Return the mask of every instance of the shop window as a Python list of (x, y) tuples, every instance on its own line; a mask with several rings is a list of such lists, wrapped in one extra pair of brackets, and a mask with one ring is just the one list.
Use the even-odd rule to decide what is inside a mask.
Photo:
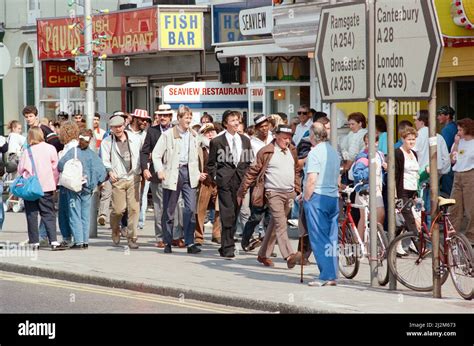
[(262, 77), (262, 57), (253, 57), (249, 58), (249, 68), (250, 82), (254, 83), (257, 82), (263, 82)]
[(474, 94), (474, 81), (457, 81), (456, 84), (456, 119), (458, 120), (464, 118), (469, 118), (474, 119), (474, 98), (472, 97)]
[(293, 56), (295, 57), (274, 56), (276, 57), (266, 57), (266, 76), (267, 82), (274, 81), (310, 81), (310, 71), (309, 60), (307, 57)]

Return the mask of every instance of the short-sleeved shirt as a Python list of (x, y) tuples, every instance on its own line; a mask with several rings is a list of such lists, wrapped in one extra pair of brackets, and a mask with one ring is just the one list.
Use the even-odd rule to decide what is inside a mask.
[(452, 146), (454, 143), (455, 137), (458, 131), (456, 123), (452, 121), (445, 125), (441, 131), (442, 136), (445, 140), (448, 150), (449, 151), (451, 151)]
[(340, 159), (335, 149), (327, 142), (322, 142), (315, 146), (309, 153), (305, 167), (305, 180), (307, 179), (308, 173), (319, 173), (314, 191), (315, 193), (331, 197), (338, 197), (338, 184), (340, 165)]

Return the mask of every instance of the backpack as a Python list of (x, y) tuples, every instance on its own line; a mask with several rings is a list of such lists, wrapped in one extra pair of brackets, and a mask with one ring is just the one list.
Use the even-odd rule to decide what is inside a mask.
[(79, 192), (82, 190), (83, 180), (83, 167), (81, 161), (77, 159), (77, 146), (74, 149), (74, 158), (68, 160), (65, 164), (59, 180), (59, 184), (64, 187), (75, 192)]

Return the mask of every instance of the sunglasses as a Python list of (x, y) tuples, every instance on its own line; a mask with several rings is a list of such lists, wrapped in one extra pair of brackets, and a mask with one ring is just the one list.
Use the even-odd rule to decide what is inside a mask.
[(300, 115), (306, 115), (309, 113), (305, 111), (305, 112), (298, 111), (297, 114)]

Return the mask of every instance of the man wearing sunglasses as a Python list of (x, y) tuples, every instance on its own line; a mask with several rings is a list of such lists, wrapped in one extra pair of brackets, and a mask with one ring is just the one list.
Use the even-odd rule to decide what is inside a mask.
[(303, 137), (306, 132), (310, 129), (313, 123), (312, 118), (311, 120), (311, 115), (309, 106), (305, 105), (301, 105), (298, 110), (297, 114), (300, 121), (300, 124), (297, 125), (295, 133), (293, 137), (293, 139), (295, 146), (297, 146)]

